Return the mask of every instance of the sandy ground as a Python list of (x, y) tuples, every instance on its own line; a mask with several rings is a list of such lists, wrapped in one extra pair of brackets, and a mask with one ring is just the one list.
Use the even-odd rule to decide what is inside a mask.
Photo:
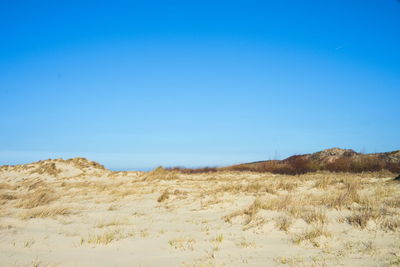
[(137, 172), (112, 172), (84, 159), (50, 160), (19, 166), (4, 166), (0, 168), (0, 266), (400, 266), (400, 183), (392, 181), (392, 174), (376, 173), (352, 175), (346, 174), (317, 173), (298, 176), (290, 176), (237, 172), (220, 172), (204, 174), (180, 174), (159, 169), (149, 173)]

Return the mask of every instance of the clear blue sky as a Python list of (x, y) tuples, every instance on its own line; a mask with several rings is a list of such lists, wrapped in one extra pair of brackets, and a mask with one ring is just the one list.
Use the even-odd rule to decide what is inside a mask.
[(175, 166), (212, 166), (275, 158), (283, 158), (292, 154), (312, 152), (331, 147), (344, 147), (366, 152), (400, 150), (400, 2), (395, 0), (279, 1), (32, 1), (0, 1), (0, 164), (23, 163), (46, 158), (84, 156), (115, 169), (133, 169), (150, 168), (158, 165)]

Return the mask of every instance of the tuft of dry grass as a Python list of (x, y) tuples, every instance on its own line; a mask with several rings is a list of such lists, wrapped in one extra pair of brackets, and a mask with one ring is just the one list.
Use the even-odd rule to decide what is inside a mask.
[(323, 226), (319, 225), (315, 225), (311, 228), (304, 231), (299, 234), (297, 234), (292, 237), (292, 241), (296, 244), (299, 244), (305, 241), (307, 241), (311, 243), (314, 247), (319, 247), (319, 242), (318, 244), (317, 238), (322, 237), (320, 236), (330, 237), (331, 235)]
[(114, 229), (110, 230), (92, 233), (90, 234), (85, 238), (82, 237), (80, 241), (81, 245), (85, 243), (95, 245), (106, 245), (112, 242), (131, 237), (135, 235), (134, 232), (128, 231), (130, 232), (122, 232), (121, 229)]
[(167, 189), (158, 197), (157, 201), (160, 202), (162, 202), (168, 199), (170, 195), (169, 191)]
[(37, 207), (29, 210), (22, 214), (21, 218), (24, 220), (35, 218), (53, 218), (59, 215), (66, 215), (71, 213), (70, 209), (66, 207)]
[(48, 204), (57, 199), (57, 196), (50, 190), (46, 188), (41, 188), (34, 191), (35, 192), (28, 193), (20, 197), (20, 200), (17, 206), (17, 207), (22, 208), (26, 208), (28, 209)]
[(301, 217), (303, 220), (309, 224), (314, 223), (323, 224), (327, 223), (328, 220), (326, 215), (325, 210), (321, 209), (314, 208), (310, 210), (306, 210), (302, 212)]
[(168, 244), (172, 247), (176, 249), (187, 250), (194, 250), (194, 245), (196, 241), (192, 238), (189, 238), (182, 237), (178, 238), (175, 238), (168, 241)]
[(143, 179), (144, 181), (155, 180), (174, 180), (178, 179), (178, 176), (177, 171), (165, 169), (165, 168), (160, 166), (151, 171), (146, 173), (143, 175)]
[(277, 182), (276, 189), (279, 190), (292, 191), (296, 188), (298, 187), (298, 182), (294, 181), (286, 181), (280, 180), (278, 184)]
[(381, 223), (381, 227), (383, 230), (396, 231), (398, 229), (400, 229), (400, 219), (397, 217), (386, 217)]
[(241, 193), (265, 193), (274, 194), (276, 193), (276, 189), (274, 184), (266, 183), (262, 183), (258, 181), (255, 181), (244, 184), (243, 183), (237, 184), (225, 184), (216, 188), (213, 192), (220, 192)]
[(326, 196), (321, 199), (321, 204), (323, 204), (331, 208), (341, 209), (341, 208), (350, 206), (353, 203), (359, 203), (361, 200), (357, 190), (357, 187), (352, 185), (347, 185), (345, 189), (340, 191), (335, 191)]
[(36, 169), (33, 170), (29, 173), (34, 174), (45, 174), (53, 176), (59, 176), (57, 175), (61, 173), (61, 170), (57, 168), (55, 163), (53, 162), (40, 162)]
[(293, 221), (294, 220), (290, 217), (286, 215), (282, 215), (276, 218), (275, 217), (275, 222), (276, 226), (279, 230), (287, 232)]
[(237, 243), (236, 241), (236, 245), (239, 247), (244, 248), (249, 248), (257, 246), (255, 245), (257, 244), (253, 241), (251, 241), (247, 239), (244, 237), (242, 237)]
[(118, 239), (119, 231), (109, 231), (104, 233), (98, 234), (90, 234), (86, 239), (82, 238), (81, 240), (81, 244), (85, 243), (97, 245), (106, 245), (112, 242), (113, 241)]
[(0, 183), (0, 190), (14, 190), (18, 187), (7, 183)]
[(224, 239), (224, 238), (223, 234), (218, 234), (215, 238), (214, 240), (219, 243), (221, 243)]
[(324, 176), (316, 181), (314, 186), (319, 189), (327, 190), (325, 189), (329, 188), (327, 187), (331, 185), (336, 181), (329, 176)]
[(345, 221), (349, 224), (353, 226), (360, 227), (362, 230), (366, 227), (369, 220), (374, 220), (378, 219), (382, 216), (378, 209), (371, 207), (361, 207), (361, 208), (354, 212), (349, 216), (345, 216)]
[(129, 224), (129, 222), (127, 218), (117, 218), (107, 221), (101, 221), (96, 224), (95, 227), (100, 228), (110, 227), (113, 226), (117, 226)]
[(18, 199), (17, 198), (15, 195), (8, 193), (3, 193), (1, 194), (0, 195), (0, 200), (6, 200), (6, 201)]
[(292, 207), (293, 201), (293, 197), (287, 193), (286, 195), (282, 195), (277, 197), (272, 198), (268, 198), (262, 199), (264, 198), (257, 197), (250, 206), (242, 210), (234, 212), (225, 216), (224, 217), (225, 221), (230, 222), (232, 218), (242, 215), (246, 215), (247, 217), (245, 224), (246, 225), (253, 221), (256, 217), (259, 210), (263, 209), (267, 210), (284, 211), (288, 211)]

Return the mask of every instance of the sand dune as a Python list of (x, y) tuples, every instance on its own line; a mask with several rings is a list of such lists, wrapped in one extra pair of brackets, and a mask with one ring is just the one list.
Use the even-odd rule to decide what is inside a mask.
[(19, 166), (4, 166), (0, 168), (0, 261), (2, 266), (339, 266), (398, 266), (400, 262), (400, 183), (393, 180), (393, 174), (388, 172), (352, 174), (321, 172), (292, 176), (263, 173), (223, 171), (199, 174), (185, 174), (160, 168), (151, 172), (113, 172), (96, 163), (80, 158), (68, 160), (48, 160)]

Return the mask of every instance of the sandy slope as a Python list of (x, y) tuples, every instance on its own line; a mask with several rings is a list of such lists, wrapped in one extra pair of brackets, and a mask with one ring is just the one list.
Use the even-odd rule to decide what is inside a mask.
[(95, 163), (81, 159), (67, 160), (52, 160), (11, 167), (0, 167), (0, 266), (159, 266), (282, 266), (395, 266), (400, 264), (400, 223), (399, 218), (400, 204), (399, 183), (390, 180), (390, 174), (371, 174), (355, 175), (322, 173), (291, 177), (267, 174), (224, 172), (205, 174), (181, 174), (168, 172), (161, 169), (150, 173), (134, 172), (112, 172)]

